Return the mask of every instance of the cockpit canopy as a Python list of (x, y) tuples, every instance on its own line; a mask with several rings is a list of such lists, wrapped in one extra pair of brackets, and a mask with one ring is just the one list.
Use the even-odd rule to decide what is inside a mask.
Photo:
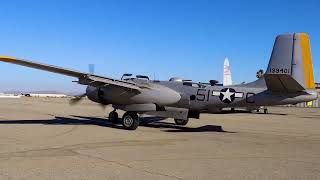
[(169, 79), (169, 81), (178, 82), (183, 82), (184, 80), (182, 78), (178, 77), (173, 77)]
[(139, 79), (150, 80), (148, 76), (142, 75), (136, 75), (136, 78)]
[(129, 80), (132, 75), (133, 74), (126, 73), (122, 75), (121, 80)]

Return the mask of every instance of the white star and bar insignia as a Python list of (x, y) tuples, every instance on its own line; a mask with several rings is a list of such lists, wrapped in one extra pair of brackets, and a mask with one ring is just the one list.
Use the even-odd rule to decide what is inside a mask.
[(212, 95), (214, 96), (218, 96), (221, 101), (225, 103), (229, 103), (233, 102), (235, 98), (241, 98), (243, 97), (243, 93), (241, 92), (236, 92), (234, 89), (230, 88), (225, 88), (220, 91), (212, 91)]

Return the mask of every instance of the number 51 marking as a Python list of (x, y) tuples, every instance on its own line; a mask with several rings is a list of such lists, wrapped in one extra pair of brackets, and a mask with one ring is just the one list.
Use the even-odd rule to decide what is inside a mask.
[(206, 89), (198, 89), (197, 92), (197, 99), (195, 100), (200, 101), (209, 101), (210, 97), (210, 90), (207, 91)]

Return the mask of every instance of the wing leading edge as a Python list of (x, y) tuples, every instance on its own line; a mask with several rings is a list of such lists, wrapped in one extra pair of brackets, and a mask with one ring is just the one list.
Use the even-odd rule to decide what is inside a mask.
[(55, 66), (26, 60), (5, 56), (0, 56), (0, 61), (6, 62), (8, 63), (15, 64), (28, 67), (37, 69), (51, 72), (61, 74), (68, 76), (75, 77), (79, 79), (79, 84), (88, 85), (98, 87), (102, 87), (110, 85), (115, 86), (131, 89), (139, 91), (142, 89), (136, 83), (132, 82), (124, 81), (92, 74), (81, 72)]

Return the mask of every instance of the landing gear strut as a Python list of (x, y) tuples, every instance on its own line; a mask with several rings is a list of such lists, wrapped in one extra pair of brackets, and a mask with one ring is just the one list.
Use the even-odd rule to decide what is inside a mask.
[(111, 111), (109, 114), (109, 120), (114, 124), (118, 123), (119, 121), (118, 122), (119, 118), (117, 117), (119, 117), (117, 112), (114, 110), (115, 111)]
[(127, 112), (123, 115), (122, 120), (122, 124), (124, 128), (124, 129), (129, 130), (133, 130), (137, 129), (137, 128), (139, 125), (139, 117), (137, 113), (133, 112)]
[(263, 106), (262, 106), (256, 109), (256, 111), (257, 113), (261, 111), (260, 110), (262, 111), (262, 109), (264, 114), (268, 114), (268, 108)]
[(186, 119), (188, 120), (178, 119), (174, 119), (175, 123), (178, 125), (185, 126), (188, 122), (190, 120)]

